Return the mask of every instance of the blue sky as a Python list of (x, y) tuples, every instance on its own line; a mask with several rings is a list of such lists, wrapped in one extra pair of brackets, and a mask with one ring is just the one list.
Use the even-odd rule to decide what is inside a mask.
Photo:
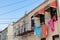
[(24, 16), (26, 10), (27, 12), (27, 13), (36, 7), (43, 2), (45, 1), (43, 0), (0, 0), (0, 30), (1, 30), (7, 27), (7, 26), (13, 22), (17, 21), (19, 19), (23, 16)]

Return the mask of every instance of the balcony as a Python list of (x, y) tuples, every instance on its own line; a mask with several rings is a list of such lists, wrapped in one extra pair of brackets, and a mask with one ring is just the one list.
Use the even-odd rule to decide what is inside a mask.
[(17, 36), (22, 36), (27, 34), (33, 32), (33, 30), (30, 30), (22, 33), (18, 33)]

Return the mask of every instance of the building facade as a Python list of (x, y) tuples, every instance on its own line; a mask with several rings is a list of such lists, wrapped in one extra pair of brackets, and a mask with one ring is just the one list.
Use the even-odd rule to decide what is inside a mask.
[(1, 30), (0, 33), (0, 40), (1, 40), (1, 35), (2, 37), (1, 32)]
[[(60, 38), (59, 39), (60, 31), (59, 32), (60, 28), (59, 25), (60, 27), (59, 22), (60, 24), (60, 16), (58, 8), (57, 1), (55, 0), (48, 0), (44, 2), (40, 5), (27, 14), (23, 17), (13, 24), (13, 34), (14, 32), (13, 36), (14, 34), (13, 39), (16, 40), (59, 40)], [(33, 26), (36, 25), (42, 25), (41, 30), (42, 28), (41, 35), (37, 37), (37, 36), (34, 35), (34, 27)], [(50, 21), (48, 25), (48, 21), (50, 20), (53, 19), (53, 25), (51, 23), (50, 25), (51, 21)], [(32, 20), (32, 16), (33, 17), (35, 18), (33, 22)], [(51, 24), (53, 26), (54, 26), (52, 29)], [(53, 13), (53, 14), (52, 15), (52, 13)], [(54, 17), (54, 15), (55, 15), (55, 16)], [(36, 23), (33, 23), (34, 22)], [(50, 29), (50, 27), (51, 27), (51, 28)]]
[(9, 25), (7, 30), (8, 30), (7, 36), (8, 34), (8, 40), (13, 40), (13, 26), (11, 25)]
[[(7, 26), (9, 27), (4, 29), (4, 30), (0, 32), (0, 39), (3, 40), (59, 40), (60, 39), (59, 35), (60, 37), (60, 30), (59, 32), (60, 28), (59, 25), (60, 27), (60, 13), (59, 15), (60, 11), (59, 12), (60, 9), (58, 3), (60, 1), (54, 0), (47, 0), (41, 4), (27, 14), (26, 14), (21, 18), (17, 21), (11, 25)], [(37, 26), (39, 26), (39, 30), (34, 28)], [(37, 31), (36, 32), (36, 30), (37, 30)]]
[(1, 31), (1, 40), (8, 40), (7, 29), (6, 27), (5, 29)]

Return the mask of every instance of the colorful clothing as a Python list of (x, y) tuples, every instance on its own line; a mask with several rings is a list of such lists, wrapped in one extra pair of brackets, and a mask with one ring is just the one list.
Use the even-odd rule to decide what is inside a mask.
[(54, 23), (52, 19), (51, 18), (48, 22), (49, 25), (52, 32), (54, 31)]
[(34, 26), (34, 35), (36, 36), (40, 36), (41, 34), (41, 27), (39, 26)]

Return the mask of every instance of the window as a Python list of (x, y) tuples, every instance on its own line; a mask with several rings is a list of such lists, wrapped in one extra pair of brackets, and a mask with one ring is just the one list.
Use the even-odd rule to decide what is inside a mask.
[(14, 39), (16, 36), (16, 31), (14, 34)]
[(41, 24), (45, 24), (45, 15), (41, 14), (40, 15), (40, 22)]
[(8, 40), (8, 38), (7, 31), (2, 34), (3, 35), (3, 39), (1, 40)]
[(24, 26), (24, 32), (26, 32), (26, 28)]
[(33, 29), (34, 25), (35, 25), (34, 20), (32, 15), (31, 20), (31, 29)]
[(18, 24), (18, 28), (17, 29), (19, 34), (20, 32), (20, 24)]
[(26, 32), (26, 30), (27, 22), (24, 20), (21, 26), (21, 33)]
[(24, 20), (23, 25), (24, 32), (26, 32), (26, 28), (27, 24), (26, 22), (28, 21)]
[(41, 40), (46, 40), (46, 38), (42, 38)]
[(14, 38), (16, 37), (16, 30), (15, 26), (13, 30)]
[(21, 26), (21, 33), (25, 32), (24, 31), (24, 28), (22, 24)]
[(8, 36), (6, 31), (6, 40), (8, 40)]
[(51, 38), (53, 38), (53, 40), (59, 40), (59, 35), (55, 35)]
[(51, 17), (53, 20), (53, 21), (57, 20), (57, 9), (56, 9), (52, 7), (50, 7), (50, 13)]

